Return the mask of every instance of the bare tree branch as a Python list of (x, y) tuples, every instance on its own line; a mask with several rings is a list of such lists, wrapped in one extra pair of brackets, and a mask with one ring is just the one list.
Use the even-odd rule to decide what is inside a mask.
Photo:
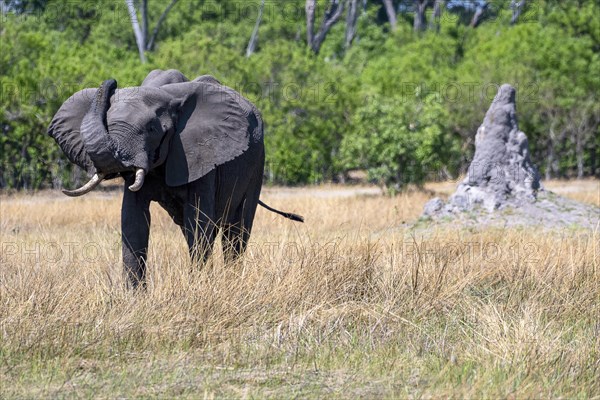
[(256, 23), (246, 50), (246, 56), (247, 58), (251, 56), (255, 50), (258, 39), (258, 33), (264, 10), (265, 0), (262, 0), (259, 8), (259, 12), (257, 18)]
[(393, 0), (382, 0), (383, 3), (385, 8), (392, 31), (395, 31), (397, 27), (397, 20), (396, 11), (393, 4)]
[(161, 26), (170, 11), (177, 2), (179, 0), (172, 0), (171, 2), (165, 9), (159, 18), (159, 19), (154, 29), (151, 37), (146, 46), (147, 50), (153, 50), (155, 45), (155, 42)]
[(128, 8), (129, 14), (134, 32), (141, 62), (144, 63), (147, 61), (144, 52), (144, 42), (141, 29), (139, 24), (136, 10), (134, 5), (133, 0), (125, 0)]

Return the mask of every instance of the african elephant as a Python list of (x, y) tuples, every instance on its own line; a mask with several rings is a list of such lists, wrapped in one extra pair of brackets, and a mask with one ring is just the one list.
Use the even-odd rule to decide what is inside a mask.
[(264, 164), (263, 124), (260, 112), (247, 99), (210, 76), (202, 76), (191, 82), (177, 70), (153, 70), (139, 87), (117, 89), (117, 82), (111, 79), (102, 83), (99, 89), (85, 89), (72, 95), (56, 113), (48, 129), (48, 134), (53, 137), (71, 162), (85, 169), (93, 178), (79, 189), (63, 192), (70, 196), (80, 196), (93, 190), (102, 180), (122, 176), (125, 181), (121, 215), (123, 261), (129, 284), (134, 287), (145, 282), (147, 252), (151, 217), (149, 210), (151, 200), (158, 202), (181, 228), (193, 260), (206, 259), (210, 253), (218, 230), (222, 232), (225, 258), (232, 259), (244, 253), (249, 239), (257, 204), (294, 221), (304, 222), (301, 216), (276, 210), (259, 201), (262, 183)]

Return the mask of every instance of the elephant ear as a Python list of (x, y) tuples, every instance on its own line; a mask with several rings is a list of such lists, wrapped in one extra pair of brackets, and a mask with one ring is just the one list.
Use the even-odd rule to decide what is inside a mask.
[(97, 89), (85, 89), (76, 93), (64, 102), (53, 118), (47, 131), (48, 135), (54, 139), (71, 162), (77, 165), (91, 174), (95, 172), (95, 168), (89, 156), (86, 151), (80, 131), (82, 121), (89, 109), (93, 100), (96, 95)]
[(141, 86), (158, 87), (169, 84), (186, 82), (190, 81), (179, 71), (174, 69), (170, 69), (165, 71), (158, 69), (154, 69), (156, 70), (151, 71), (143, 81)]
[(251, 143), (262, 142), (262, 122), (258, 113), (252, 104), (232, 89), (218, 84), (215, 80), (208, 79), (184, 84), (167, 85), (162, 88), (173, 94), (177, 98), (185, 98), (178, 109), (176, 131), (172, 138), (166, 162), (166, 183), (170, 186), (180, 186), (196, 180), (206, 175), (216, 167), (234, 159), (247, 151)]

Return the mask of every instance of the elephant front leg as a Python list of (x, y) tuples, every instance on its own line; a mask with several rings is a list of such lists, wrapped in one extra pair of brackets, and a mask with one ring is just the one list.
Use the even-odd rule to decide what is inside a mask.
[(138, 193), (132, 192), (125, 187), (123, 201), (121, 218), (122, 236), (122, 252), (124, 267), (128, 284), (131, 288), (136, 288), (140, 285), (145, 286), (146, 272), (146, 263), (151, 219), (149, 210), (150, 200), (143, 198)]

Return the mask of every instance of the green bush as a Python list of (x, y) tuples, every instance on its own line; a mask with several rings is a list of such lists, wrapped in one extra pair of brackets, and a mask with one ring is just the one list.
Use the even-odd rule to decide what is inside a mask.
[[(409, 183), (420, 184), (440, 173), (454, 176), (472, 155), (474, 135), (498, 85), (506, 82), (518, 87), (519, 124), (529, 137), (534, 161), (549, 176), (600, 176), (600, 110), (598, 99), (600, 86), (600, 7), (596, 1), (562, 2), (543, 0), (531, 5), (521, 22), (510, 27), (510, 9), (501, 5), (476, 29), (466, 26), (461, 18), (442, 18), (440, 30), (413, 34), (409, 14), (398, 15), (398, 29), (392, 33), (379, 0), (369, 0), (358, 21), (357, 36), (351, 48), (344, 48), (345, 18), (333, 27), (317, 56), (305, 44), (304, 0), (268, 3), (260, 29), (257, 51), (248, 59), (244, 54), (255, 20), (256, 8), (246, 1), (179, 1), (163, 23), (154, 51), (147, 52), (148, 64), (141, 65), (124, 1), (68, 2), (53, 1), (14, 2), (25, 12), (1, 14), (0, 37), (0, 187), (26, 188), (55, 187), (74, 179), (83, 179), (81, 172), (71, 166), (45, 131), (54, 113), (71, 94), (86, 87), (95, 87), (110, 76), (117, 79), (120, 87), (138, 85), (152, 68), (178, 68), (191, 78), (209, 73), (254, 101), (262, 112), (266, 126), (267, 181), (282, 184), (300, 184), (332, 181), (354, 167), (367, 170), (371, 179), (396, 190)], [(154, 27), (166, 4), (149, 1), (150, 27)], [(317, 28), (324, 12), (320, 9), (316, 23)]]
[(418, 92), (411, 98), (403, 100), (398, 97), (389, 99), (378, 96), (371, 99), (363, 106), (358, 109), (351, 122), (352, 129), (343, 139), (341, 148), (346, 167), (350, 169), (358, 168), (367, 170), (369, 179), (395, 191), (408, 184), (413, 183), (419, 185), (427, 178), (434, 178), (448, 166), (457, 167), (451, 162), (459, 157), (457, 141), (445, 124), (448, 119), (448, 114), (436, 95), (429, 95), (424, 98)]

